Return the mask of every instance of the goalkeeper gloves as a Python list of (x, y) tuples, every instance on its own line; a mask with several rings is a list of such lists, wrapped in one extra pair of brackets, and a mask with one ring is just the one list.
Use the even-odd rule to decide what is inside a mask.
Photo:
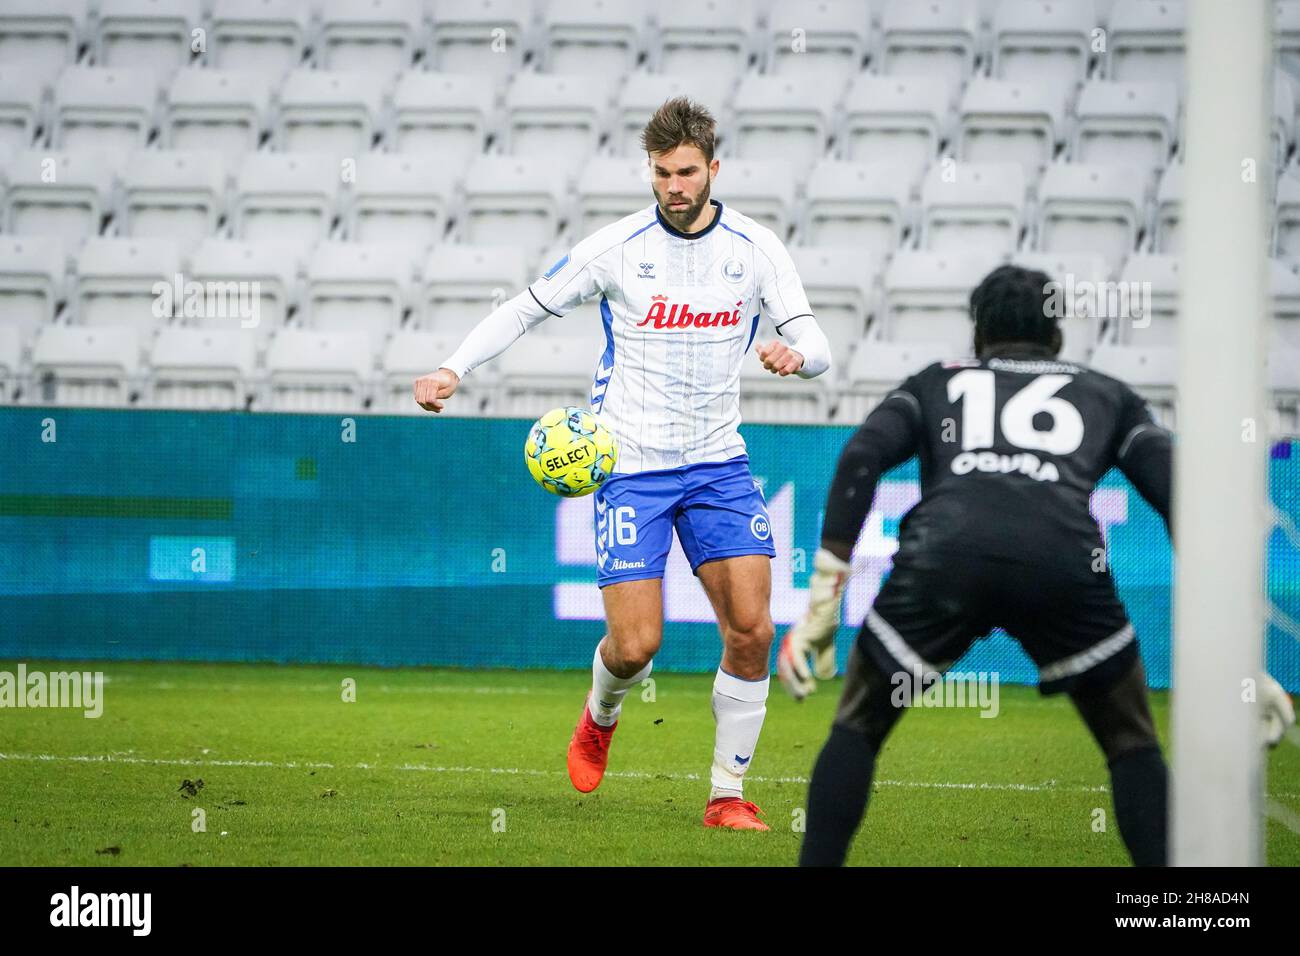
[[(839, 621), (844, 586), (850, 575), (850, 564), (823, 548), (819, 548), (814, 558), (814, 569), (810, 583), (810, 602), (801, 620), (787, 632), (779, 650), (777, 664), (778, 676), (783, 686), (792, 697), (800, 701), (816, 689), (816, 679), (828, 680), (836, 674), (834, 637)], [(814, 666), (808, 667), (810, 656)]]
[(1295, 711), (1290, 697), (1282, 686), (1269, 674), (1263, 672), (1259, 685), (1259, 701), (1262, 706), (1262, 711), (1265, 743), (1271, 747), (1276, 746), (1281, 740), (1289, 727), (1295, 724)]

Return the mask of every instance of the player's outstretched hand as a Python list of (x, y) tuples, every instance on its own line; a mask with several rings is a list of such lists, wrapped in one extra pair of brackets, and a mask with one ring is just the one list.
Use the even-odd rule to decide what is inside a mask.
[[(787, 632), (779, 650), (777, 664), (778, 676), (782, 685), (791, 696), (800, 701), (816, 689), (816, 680), (830, 680), (836, 673), (834, 639), (839, 620), (844, 585), (850, 574), (850, 565), (824, 548), (819, 548), (814, 559), (814, 571), (810, 581), (810, 602), (802, 619)], [(814, 666), (808, 667), (810, 656)]]
[(427, 411), (442, 412), (446, 399), (456, 392), (460, 379), (456, 373), (446, 368), (439, 369), (416, 380), (414, 384), (415, 400)]
[(1260, 682), (1258, 699), (1262, 707), (1265, 741), (1269, 747), (1276, 746), (1281, 740), (1289, 727), (1293, 726), (1296, 720), (1294, 707), (1290, 697), (1285, 690), (1271, 675), (1264, 673)]
[(765, 345), (760, 344), (756, 353), (766, 369), (782, 376), (788, 375), (797, 372), (802, 368), (804, 361), (803, 355), (779, 341), (775, 340)]

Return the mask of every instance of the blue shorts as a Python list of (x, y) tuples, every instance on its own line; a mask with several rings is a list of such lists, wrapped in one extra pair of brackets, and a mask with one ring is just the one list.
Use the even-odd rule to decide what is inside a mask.
[(611, 476), (593, 493), (596, 522), (597, 581), (599, 588), (623, 581), (663, 577), (675, 529), (693, 573), (707, 561), (747, 554), (776, 555), (765, 500), (750, 471), (748, 457), (743, 454), (727, 461), (694, 464), (677, 468)]

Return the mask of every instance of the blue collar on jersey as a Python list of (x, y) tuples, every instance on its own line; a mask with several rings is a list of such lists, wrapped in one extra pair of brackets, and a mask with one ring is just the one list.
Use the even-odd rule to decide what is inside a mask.
[(723, 204), (715, 199), (710, 199), (711, 204), (717, 208), (717, 212), (710, 224), (698, 232), (692, 233), (681, 232), (664, 219), (657, 201), (655, 205), (656, 217), (662, 228), (670, 234), (677, 237), (690, 240), (701, 238), (714, 229), (721, 221), (723, 213)]

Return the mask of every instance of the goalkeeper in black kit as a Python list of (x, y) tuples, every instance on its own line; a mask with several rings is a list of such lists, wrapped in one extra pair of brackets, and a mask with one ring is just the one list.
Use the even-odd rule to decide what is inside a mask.
[[(816, 762), (810, 786), (802, 865), (840, 865), (867, 806), (877, 752), (903, 711), (894, 704), (899, 678), (911, 682), (907, 705), (990, 630), (1000, 626), (1017, 639), (1038, 667), (1042, 694), (1067, 693), (1107, 759), (1117, 825), (1135, 865), (1167, 863), (1167, 772), (1148, 701), (1145, 674), (1132, 626), (1115, 588), (1089, 502), (1097, 481), (1115, 465), (1169, 525), (1172, 463), (1171, 434), (1155, 422), (1147, 404), (1124, 383), (1058, 357), (1062, 337), (1050, 307), (1051, 280), (1043, 273), (1005, 265), (989, 274), (971, 295), (975, 358), (935, 363), (906, 380), (874, 409), (844, 448), (830, 489), (807, 615), (785, 637), (778, 658), (778, 674), (787, 690), (800, 699), (833, 670), (833, 642), (851, 552), (869, 511), (882, 474), (915, 455), (920, 457), (921, 500), (903, 519), (893, 569), (869, 612), (848, 661), (845, 684), (830, 735)], [(1282, 727), (1295, 721), (1290, 699), (1275, 681), (1263, 674), (1260, 702)]]

